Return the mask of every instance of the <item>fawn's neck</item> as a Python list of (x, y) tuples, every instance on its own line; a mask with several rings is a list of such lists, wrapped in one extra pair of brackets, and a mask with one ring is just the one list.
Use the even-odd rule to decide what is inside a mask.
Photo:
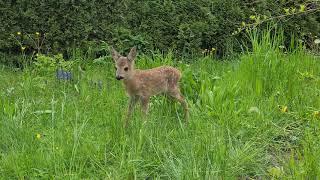
[(125, 86), (129, 86), (134, 82), (135, 78), (134, 77), (136, 72), (135, 69), (132, 69), (129, 76), (125, 79), (124, 78), (124, 82), (123, 80)]
[(137, 73), (133, 70), (127, 78), (123, 80), (123, 83), (125, 87), (127, 93), (131, 96), (135, 95), (139, 85), (136, 80), (136, 78), (135, 73)]

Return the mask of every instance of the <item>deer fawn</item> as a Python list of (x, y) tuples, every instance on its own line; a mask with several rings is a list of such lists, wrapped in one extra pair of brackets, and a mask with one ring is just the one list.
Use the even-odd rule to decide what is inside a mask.
[(162, 93), (168, 94), (180, 102), (184, 109), (185, 121), (188, 122), (188, 106), (186, 101), (180, 91), (178, 83), (181, 77), (181, 74), (179, 70), (169, 66), (163, 66), (151, 69), (145, 70), (139, 70), (134, 68), (134, 63), (137, 52), (136, 48), (133, 47), (127, 57), (122, 56), (112, 47), (112, 57), (115, 62), (116, 66), (116, 80), (123, 80), (124, 85), (127, 93), (129, 95), (129, 99), (127, 117), (125, 122), (125, 126), (127, 126), (129, 120), (135, 105), (137, 101), (141, 101), (142, 109), (145, 117), (148, 110), (149, 97)]

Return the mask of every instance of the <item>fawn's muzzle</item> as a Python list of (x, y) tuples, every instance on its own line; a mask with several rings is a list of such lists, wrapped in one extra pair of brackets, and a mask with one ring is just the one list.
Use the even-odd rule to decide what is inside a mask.
[(116, 79), (119, 80), (123, 79), (123, 77), (121, 76), (116, 76)]

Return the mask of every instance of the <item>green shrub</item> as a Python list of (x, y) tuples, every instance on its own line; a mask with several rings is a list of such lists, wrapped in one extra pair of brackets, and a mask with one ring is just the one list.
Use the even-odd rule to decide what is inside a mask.
[[(102, 40), (125, 51), (135, 44), (142, 51), (158, 49), (165, 51), (173, 49), (180, 54), (201, 53), (203, 49), (217, 48), (217, 55), (229, 55), (234, 52), (241, 52), (241, 43), (247, 41), (243, 33), (234, 33), (235, 31), (242, 32), (244, 23), (255, 26), (260, 25), (265, 26), (265, 22), (275, 21), (284, 29), (289, 42), (292, 34), (308, 43), (312, 42), (315, 36), (320, 36), (320, 16), (316, 9), (320, 7), (317, 3), (310, 1), (278, 1), (268, 0), (264, 1), (240, 0), (199, 0), (195, 1), (191, 0), (179, 1), (168, 0), (154, 1), (134, 1), (130, 0), (118, 1), (109, 0), (97, 1), (72, 1), (68, 0), (54, 1), (39, 1), (19, 0), (15, 1), (1, 1), (0, 34), (0, 50), (6, 52), (20, 52), (20, 46), (10, 35), (19, 32), (23, 34), (33, 34), (37, 32), (46, 38), (41, 52), (64, 53), (70, 48), (80, 47), (84, 52), (88, 51), (87, 41), (98, 43)], [(95, 55), (99, 56), (100, 52), (96, 48), (89, 51), (98, 51)], [(32, 42), (24, 41), (27, 45), (31, 46)], [(32, 53), (32, 49), (27, 52)]]

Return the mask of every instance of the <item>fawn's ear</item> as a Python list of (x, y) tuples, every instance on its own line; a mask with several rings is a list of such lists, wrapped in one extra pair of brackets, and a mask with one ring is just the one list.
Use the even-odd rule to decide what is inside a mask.
[(132, 47), (134, 48), (131, 48), (130, 53), (129, 52), (127, 59), (128, 57), (129, 61), (134, 61), (135, 58), (137, 53), (136, 47)]
[(111, 51), (112, 57), (114, 61), (117, 61), (119, 59), (120, 55), (112, 46)]

